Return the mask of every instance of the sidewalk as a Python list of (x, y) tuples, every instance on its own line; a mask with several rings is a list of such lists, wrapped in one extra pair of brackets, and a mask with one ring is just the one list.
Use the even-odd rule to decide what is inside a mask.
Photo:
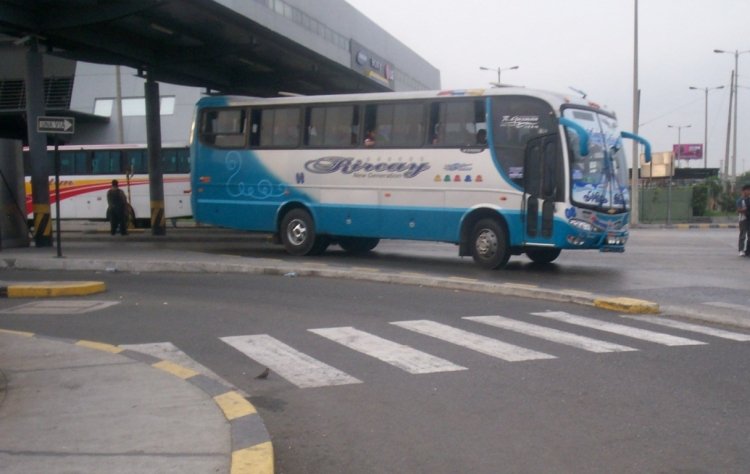
[(0, 470), (5, 474), (73, 472), (141, 473), (273, 473), (273, 453), (268, 434), (253, 406), (234, 390), (180, 366), (139, 353), (89, 341), (69, 341), (0, 329)]

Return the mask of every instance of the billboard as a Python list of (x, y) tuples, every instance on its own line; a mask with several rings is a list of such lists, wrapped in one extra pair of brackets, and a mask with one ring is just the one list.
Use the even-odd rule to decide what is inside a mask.
[(703, 144), (681, 144), (679, 145), (673, 145), (673, 151), (675, 159), (688, 160), (698, 160), (703, 159)]
[(350, 40), (351, 62), (351, 68), (376, 82), (393, 90), (395, 86), (394, 71), (394, 66), (379, 56), (366, 49), (365, 47), (353, 40)]

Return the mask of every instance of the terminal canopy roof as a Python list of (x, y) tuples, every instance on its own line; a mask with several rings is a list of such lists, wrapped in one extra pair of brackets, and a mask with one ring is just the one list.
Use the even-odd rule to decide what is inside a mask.
[(282, 91), (308, 95), (326, 93), (342, 93), (386, 90), (381, 86), (351, 69), (309, 49), (212, 0), (3, 0), (0, 4), (0, 33), (16, 41), (28, 36), (38, 36), (48, 53), (82, 61), (129, 66), (149, 73), (156, 81), (206, 88), (223, 93), (273, 97)]

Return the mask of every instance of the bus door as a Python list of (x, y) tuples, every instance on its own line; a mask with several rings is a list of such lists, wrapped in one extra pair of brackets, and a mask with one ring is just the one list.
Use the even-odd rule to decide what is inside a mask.
[(539, 136), (529, 140), (525, 149), (523, 178), (524, 196), (522, 206), (522, 214), (524, 218), (525, 243), (549, 244), (553, 243), (553, 225), (555, 210), (555, 203), (560, 191), (559, 186), (562, 169), (560, 161), (559, 144), (560, 138), (557, 133), (553, 133)]

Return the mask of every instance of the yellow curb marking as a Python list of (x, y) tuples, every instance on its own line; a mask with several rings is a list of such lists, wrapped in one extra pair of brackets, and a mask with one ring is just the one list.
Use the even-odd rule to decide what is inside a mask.
[(9, 330), (4, 329), (0, 329), (0, 333), (10, 334), (15, 335), (26, 337), (33, 337), (35, 333), (21, 331)]
[(231, 474), (271, 474), (274, 472), (273, 459), (273, 448), (270, 441), (232, 452)]
[(187, 379), (200, 374), (198, 372), (166, 360), (162, 360), (162, 361), (152, 364), (152, 367), (162, 370), (178, 377), (182, 379)]
[(48, 297), (71, 296), (82, 296), (89, 295), (106, 291), (106, 286), (104, 282), (90, 281), (83, 281), (81, 282), (41, 282), (12, 284), (7, 286), (7, 293), (9, 298), (29, 298)]
[(225, 417), (230, 421), (248, 415), (256, 413), (255, 407), (246, 400), (241, 394), (236, 391), (230, 391), (223, 394), (215, 396), (214, 400), (219, 406), (224, 413)]
[(658, 303), (651, 302), (632, 298), (622, 297), (617, 297), (611, 298), (594, 299), (594, 306), (599, 308), (622, 312), (629, 313), (641, 313), (656, 314), (660, 312)]
[(123, 351), (123, 349), (116, 346), (104, 343), (97, 342), (85, 340), (80, 340), (75, 343), (75, 345), (89, 348), (111, 353), (117, 354)]

